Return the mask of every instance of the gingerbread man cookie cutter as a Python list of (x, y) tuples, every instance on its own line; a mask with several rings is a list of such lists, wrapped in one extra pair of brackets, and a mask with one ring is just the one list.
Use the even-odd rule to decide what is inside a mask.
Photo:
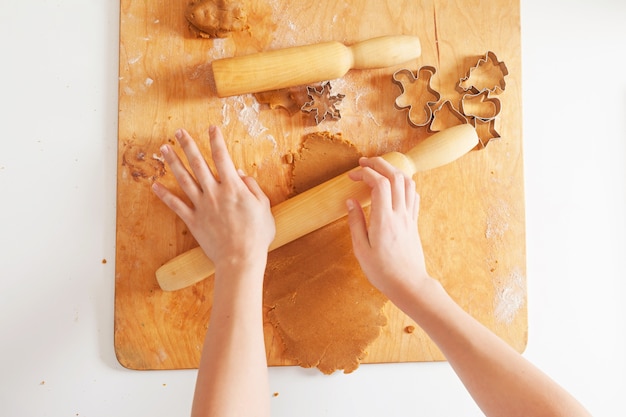
[(437, 70), (431, 66), (422, 66), (415, 75), (411, 70), (406, 69), (402, 69), (395, 72), (392, 77), (393, 82), (399, 86), (401, 93), (395, 100), (395, 107), (401, 110), (408, 109), (408, 123), (415, 127), (420, 127), (428, 125), (431, 121), (433, 113), (431, 106), (436, 104), (440, 99), (440, 94), (430, 86), (431, 80)]

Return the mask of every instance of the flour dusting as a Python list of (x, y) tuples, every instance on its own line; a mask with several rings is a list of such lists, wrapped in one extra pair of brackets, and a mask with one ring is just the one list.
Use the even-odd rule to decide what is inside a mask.
[[(224, 126), (230, 124), (230, 109), (233, 108), (240, 123), (244, 126), (251, 137), (256, 138), (269, 131), (269, 130), (259, 119), (260, 105), (253, 95), (247, 94), (223, 99), (222, 114), (222, 121)], [(270, 134), (265, 134), (265, 138), (273, 143), (274, 147), (277, 147), (277, 143), (274, 137)]]
[(495, 319), (499, 322), (510, 324), (514, 319), (517, 313), (524, 305), (526, 301), (526, 280), (520, 268), (512, 270), (510, 275), (499, 280), (494, 280), (494, 285), (496, 290), (494, 311)]
[(217, 38), (213, 40), (213, 47), (208, 53), (209, 57), (213, 59), (220, 59), (224, 58), (228, 56), (228, 52), (226, 47), (228, 42), (231, 40), (224, 38)]
[(140, 54), (139, 55), (132, 58), (128, 60), (128, 64), (132, 64), (130, 65), (137, 63), (143, 56), (144, 55)]
[(504, 201), (500, 200), (495, 202), (488, 210), (486, 222), (485, 237), (488, 239), (493, 239), (502, 238), (505, 233), (509, 228), (509, 222), (510, 214), (508, 206)]
[(227, 104), (223, 104), (222, 109), (222, 124), (223, 126), (227, 126), (230, 124), (229, 105)]

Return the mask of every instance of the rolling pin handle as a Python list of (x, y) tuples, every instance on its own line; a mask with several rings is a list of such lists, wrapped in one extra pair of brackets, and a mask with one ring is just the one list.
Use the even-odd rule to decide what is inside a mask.
[(355, 43), (349, 47), (352, 54), (352, 68), (361, 70), (366, 69), (373, 69), (392, 66), (407, 62), (413, 59), (418, 58), (421, 54), (421, 46), (419, 38), (415, 36), (401, 35), (395, 36), (383, 36)]

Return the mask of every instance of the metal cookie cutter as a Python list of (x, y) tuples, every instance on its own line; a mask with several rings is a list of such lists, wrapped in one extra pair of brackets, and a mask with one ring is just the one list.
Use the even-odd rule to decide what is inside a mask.
[(475, 66), (469, 69), (466, 76), (460, 79), (457, 85), (457, 89), (461, 92), (470, 92), (475, 94), (486, 90), (494, 94), (498, 94), (504, 91), (506, 86), (505, 77), (509, 72), (504, 62), (499, 61), (496, 55), (492, 51), (488, 51), (483, 58), (480, 58)]
[(460, 111), (467, 117), (481, 119), (486, 121), (488, 120), (495, 119), (499, 114), (501, 110), (501, 101), (497, 98), (490, 97), (488, 89), (476, 94), (464, 94), (460, 103)]
[(463, 94), (460, 103), (460, 110), (475, 128), (479, 137), (479, 143), (476, 149), (484, 149), (490, 141), (501, 137), (496, 128), (497, 118), (501, 110), (501, 101), (491, 95), (503, 93), (506, 87), (505, 77), (509, 73), (505, 63), (499, 60), (493, 51), (488, 51), (485, 56), (479, 59), (474, 67), (470, 68), (465, 77), (460, 79), (457, 85), (457, 90)]
[(340, 111), (334, 106), (337, 106), (346, 95), (340, 94), (333, 96), (330, 95), (331, 86), (330, 82), (326, 82), (322, 86), (321, 90), (318, 91), (315, 87), (307, 86), (308, 95), (311, 101), (304, 104), (301, 108), (302, 112), (315, 113), (315, 118), (316, 124), (321, 123), (326, 117), (328, 115), (338, 121), (341, 117)]
[(498, 132), (498, 127), (496, 126), (498, 123), (498, 119), (482, 120), (483, 119), (474, 118), (470, 122), (475, 128), (479, 139), (479, 143), (477, 144), (476, 149), (484, 149), (487, 145), (492, 139), (498, 139), (502, 136)]
[(407, 69), (402, 69), (394, 73), (392, 79), (400, 88), (401, 94), (396, 98), (395, 103), (396, 108), (401, 109), (408, 108), (408, 121), (412, 126), (417, 127), (425, 126), (431, 121), (433, 112), (431, 106), (437, 103), (441, 97), (439, 93), (431, 87), (430, 83), (432, 78), (436, 71), (435, 67), (425, 66), (419, 69), (416, 77), (413, 72)]
[(429, 132), (437, 132), (455, 126), (468, 123), (467, 118), (453, 106), (450, 100), (445, 100), (438, 108), (434, 110), (432, 121), (429, 126)]

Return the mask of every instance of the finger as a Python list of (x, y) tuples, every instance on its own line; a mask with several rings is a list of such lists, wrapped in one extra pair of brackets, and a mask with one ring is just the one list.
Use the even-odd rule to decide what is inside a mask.
[(215, 164), (220, 181), (229, 181), (237, 179), (239, 176), (229, 153), (221, 130), (216, 126), (210, 126), (209, 131), (212, 157)]
[(159, 183), (156, 182), (152, 184), (152, 189), (159, 199), (177, 215), (187, 224), (187, 220), (189, 219), (192, 214), (192, 209), (179, 198), (169, 191), (166, 187)]
[(171, 149), (169, 145), (162, 145), (160, 151), (166, 162), (181, 188), (190, 199), (194, 201), (202, 191), (194, 178), (187, 169), (176, 153)]
[(238, 174), (239, 174), (242, 180), (249, 190), (258, 200), (263, 201), (270, 201), (266, 195), (253, 177), (247, 176), (240, 170), (238, 170)]
[(391, 201), (391, 185), (388, 179), (369, 167), (363, 167), (349, 172), (350, 178), (356, 181), (362, 181), (371, 188), (372, 205), (377, 205), (383, 208), (390, 209), (392, 208)]
[(207, 188), (216, 182), (216, 180), (207, 163), (194, 140), (185, 129), (178, 129), (175, 135), (183, 150), (193, 173), (203, 191), (207, 191)]
[(406, 196), (406, 180), (409, 179), (403, 172), (381, 157), (376, 157), (374, 158), (362, 158), (359, 162), (362, 167), (369, 167), (389, 180), (391, 187), (392, 206), (394, 210), (402, 209), (406, 209), (407, 205)]
[(358, 169), (354, 170), (349, 173), (350, 178), (356, 181), (362, 181), (371, 188), (371, 203), (370, 218), (372, 224), (382, 224), (385, 218), (391, 215), (391, 211), (393, 210), (391, 192), (391, 186), (388, 179), (372, 169), (368, 167)]
[(416, 192), (415, 191), (414, 196), (413, 205), (412, 218), (417, 222), (419, 215), (420, 199), (420, 195)]
[(361, 206), (355, 199), (348, 199), (346, 203), (348, 210), (348, 223), (351, 235), (352, 243), (355, 254), (360, 254), (365, 248), (369, 247), (369, 240), (365, 216)]
[(416, 196), (417, 194), (415, 188), (415, 183), (412, 178), (406, 176), (405, 181), (405, 202), (408, 212), (412, 215), (416, 201)]

